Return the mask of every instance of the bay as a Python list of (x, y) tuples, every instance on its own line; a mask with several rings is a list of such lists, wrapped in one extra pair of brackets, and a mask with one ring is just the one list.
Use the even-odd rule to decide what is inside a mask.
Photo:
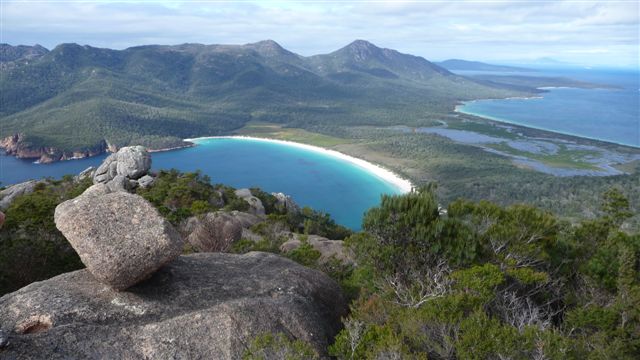
[[(153, 171), (174, 168), (185, 172), (198, 170), (211, 177), (212, 183), (223, 183), (237, 188), (250, 187), (259, 187), (268, 192), (282, 192), (292, 196), (298, 204), (329, 213), (338, 223), (359, 231), (364, 212), (371, 207), (378, 205), (381, 194), (400, 194), (402, 189), (390, 181), (368, 170), (343, 159), (325, 153), (280, 143), (247, 139), (225, 138), (195, 140), (198, 146), (182, 149), (152, 154)], [(59, 162), (51, 164), (38, 164), (0, 154), (0, 181), (5, 185), (46, 177), (59, 178), (68, 174), (76, 174), (90, 166), (98, 166), (107, 155), (90, 158)]]

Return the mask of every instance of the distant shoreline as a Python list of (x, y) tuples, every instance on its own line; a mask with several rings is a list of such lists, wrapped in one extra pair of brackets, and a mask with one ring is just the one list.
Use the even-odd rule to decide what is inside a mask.
[[(486, 100), (508, 100), (506, 99), (478, 99), (480, 100), (465, 101), (455, 106), (453, 111), (456, 113), (472, 116), (508, 125), (512, 125), (535, 130), (544, 131), (555, 134), (587, 140), (600, 142), (614, 145), (627, 147), (635, 149), (640, 149), (640, 146), (629, 144), (616, 142), (611, 140), (607, 140), (566, 132), (540, 127), (532, 126), (528, 124), (523, 124), (519, 122), (507, 119), (481, 114), (473, 113), (475, 112), (460, 110), (468, 103)], [(522, 99), (534, 99), (532, 98), (519, 98)], [(515, 98), (507, 98), (510, 99), (517, 99)]]
[(404, 178), (397, 174), (379, 165), (371, 163), (362, 159), (347, 155), (338, 151), (317, 146), (285, 140), (247, 136), (232, 135), (230, 136), (217, 136), (201, 137), (188, 139), (184, 139), (184, 141), (197, 143), (198, 140), (217, 139), (234, 139), (256, 141), (268, 142), (295, 147), (323, 154), (343, 160), (359, 167), (390, 184), (395, 187), (403, 193), (410, 192), (414, 187), (413, 183), (409, 180)]

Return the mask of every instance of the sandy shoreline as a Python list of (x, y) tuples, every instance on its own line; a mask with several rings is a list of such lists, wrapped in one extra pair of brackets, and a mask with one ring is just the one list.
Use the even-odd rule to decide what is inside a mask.
[(343, 160), (359, 167), (390, 184), (395, 187), (403, 193), (410, 192), (414, 187), (410, 181), (387, 169), (378, 165), (366, 161), (337, 151), (320, 147), (291, 141), (245, 136), (213, 136), (209, 137), (201, 137), (190, 139), (184, 139), (184, 141), (195, 142), (199, 140), (214, 139), (241, 139), (245, 140), (269, 142), (296, 147), (334, 157)]

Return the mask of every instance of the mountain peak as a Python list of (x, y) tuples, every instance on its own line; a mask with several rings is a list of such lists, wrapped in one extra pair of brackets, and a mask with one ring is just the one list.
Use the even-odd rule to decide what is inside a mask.
[(368, 41), (359, 39), (356, 39), (345, 47), (346, 48), (358, 50), (381, 50), (381, 49), (372, 43)]
[(266, 56), (273, 56), (286, 54), (287, 55), (292, 53), (285, 49), (279, 44), (273, 40), (268, 39), (253, 43), (245, 44), (244, 47), (250, 48)]
[(344, 47), (335, 52), (338, 53), (345, 53), (350, 55), (354, 60), (359, 61), (365, 61), (373, 59), (379, 59), (382, 55), (382, 49), (369, 42), (365, 40), (356, 40)]

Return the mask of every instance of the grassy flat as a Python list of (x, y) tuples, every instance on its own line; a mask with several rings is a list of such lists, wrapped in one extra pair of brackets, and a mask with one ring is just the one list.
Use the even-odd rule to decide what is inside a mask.
[(337, 145), (346, 144), (353, 142), (353, 140), (345, 139), (327, 135), (311, 132), (303, 129), (295, 128), (285, 128), (281, 125), (267, 122), (252, 121), (242, 128), (234, 132), (237, 135), (261, 137), (298, 142), (323, 147), (333, 147)]

